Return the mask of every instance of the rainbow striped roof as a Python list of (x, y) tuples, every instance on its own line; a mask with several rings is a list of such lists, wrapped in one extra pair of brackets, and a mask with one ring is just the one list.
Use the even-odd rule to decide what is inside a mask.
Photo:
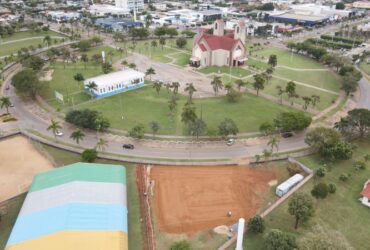
[(35, 176), (6, 246), (5, 250), (107, 250), (128, 250), (127, 200), (126, 185), (126, 169), (122, 166), (103, 164), (76, 163), (68, 166), (58, 168)]

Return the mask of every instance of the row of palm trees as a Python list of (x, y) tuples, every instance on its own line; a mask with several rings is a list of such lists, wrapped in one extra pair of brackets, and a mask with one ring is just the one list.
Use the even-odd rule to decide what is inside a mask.
[[(62, 128), (62, 127), (59, 122), (53, 119), (52, 118), (50, 124), (47, 128), (47, 131), (51, 131), (54, 135), (56, 142), (57, 140), (57, 135), (60, 131)], [(84, 139), (85, 135), (81, 129), (77, 128), (71, 133), (70, 138), (73, 139), (78, 145)], [(108, 141), (102, 138), (99, 138), (96, 144), (95, 149), (99, 151), (104, 151), (105, 149), (108, 145)]]

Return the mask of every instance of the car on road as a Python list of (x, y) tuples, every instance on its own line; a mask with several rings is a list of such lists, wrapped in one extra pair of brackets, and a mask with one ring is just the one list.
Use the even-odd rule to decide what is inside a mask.
[(288, 138), (293, 136), (294, 134), (291, 132), (285, 132), (281, 133), (281, 136), (284, 138)]
[(55, 135), (59, 137), (63, 136), (63, 132), (59, 131), (57, 131), (56, 130)]
[(230, 146), (234, 144), (235, 142), (235, 140), (233, 139), (228, 139), (226, 143), (229, 147)]
[(134, 149), (134, 145), (132, 144), (123, 144), (122, 148), (123, 147), (125, 149)]

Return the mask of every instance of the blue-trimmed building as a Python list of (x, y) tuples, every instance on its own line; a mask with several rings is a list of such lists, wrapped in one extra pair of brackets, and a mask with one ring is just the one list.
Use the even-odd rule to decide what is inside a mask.
[[(130, 90), (136, 89), (144, 86), (144, 80), (145, 74), (141, 72), (131, 69), (127, 69), (120, 71), (102, 75), (84, 80), (84, 87), (87, 93), (97, 98), (101, 98), (109, 96)], [(89, 89), (89, 84), (94, 83), (97, 85), (96, 89)]]
[(287, 13), (272, 14), (268, 16), (268, 20), (271, 22), (276, 22), (293, 24), (297, 24), (307, 26), (313, 26), (318, 24), (322, 24), (327, 22), (331, 19), (327, 16), (321, 15), (307, 15), (292, 13), (287, 12)]

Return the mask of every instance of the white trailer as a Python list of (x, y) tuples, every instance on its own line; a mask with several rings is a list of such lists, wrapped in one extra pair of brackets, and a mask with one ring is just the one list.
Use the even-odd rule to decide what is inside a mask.
[(276, 189), (276, 195), (280, 197), (281, 197), (291, 190), (291, 189), (304, 179), (304, 176), (300, 174), (295, 174), (295, 175), (291, 177), (287, 180), (279, 185)]

